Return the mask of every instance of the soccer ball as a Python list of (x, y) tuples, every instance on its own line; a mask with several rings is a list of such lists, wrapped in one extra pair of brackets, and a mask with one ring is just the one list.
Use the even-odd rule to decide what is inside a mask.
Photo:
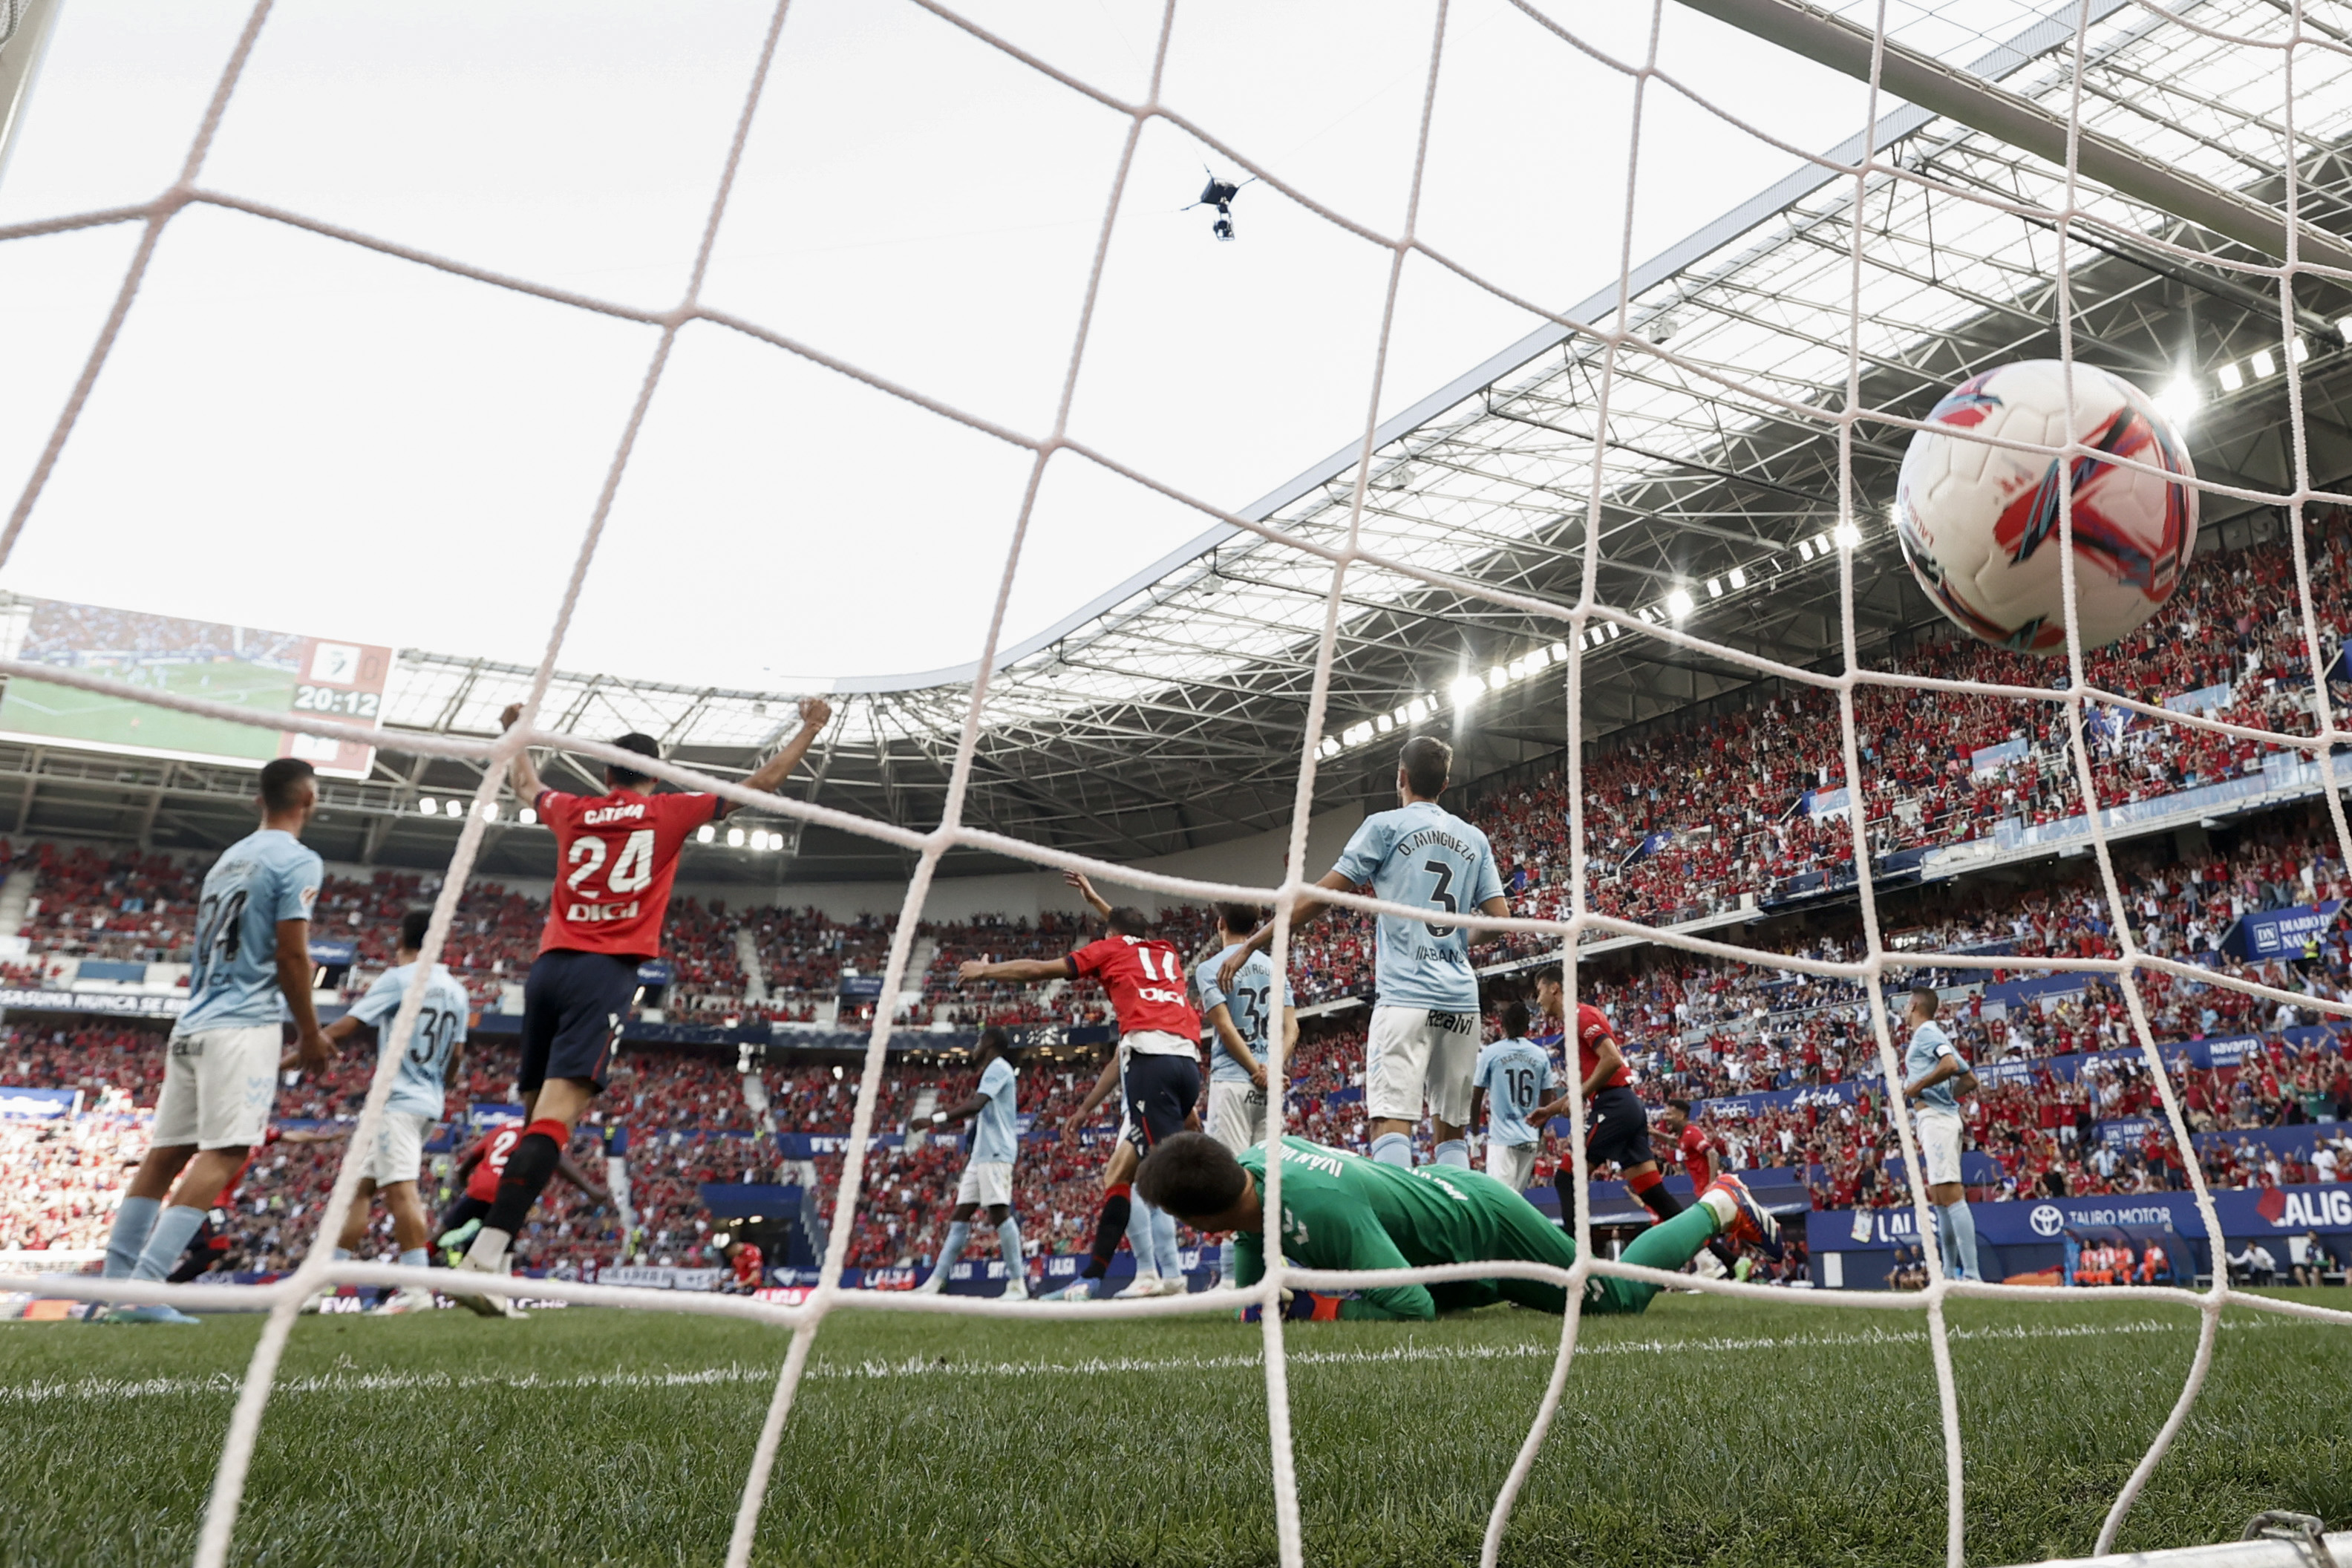
[[(2053, 447), (2068, 440), (2066, 384), (2061, 361), (2014, 363), (1973, 377), (1942, 397), (1911, 441), (1900, 472), (1894, 522), (1906, 560), (1924, 589), (1951, 620), (1985, 642), (2044, 656), (2064, 651), (2065, 633), (2059, 541), (2061, 495), (2071, 489), (2077, 627), (2085, 650), (2114, 642), (2143, 623), (2173, 595), (2186, 573), (2197, 533), (2198, 493), (2192, 486), (2090, 457), (2066, 458), (1990, 445), (1969, 435)], [(2140, 390), (2104, 370), (2076, 363), (2073, 374), (2078, 437), (2084, 446), (2185, 479), (2195, 477), (2179, 434)]]

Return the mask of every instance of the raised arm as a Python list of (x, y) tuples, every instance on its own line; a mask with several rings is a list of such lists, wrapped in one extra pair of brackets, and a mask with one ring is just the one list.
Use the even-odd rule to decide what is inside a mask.
[[(834, 711), (823, 697), (803, 698), (798, 707), (803, 728), (777, 752), (741, 782), (747, 788), (765, 794), (773, 793), (798, 765)], [(732, 800), (722, 800), (717, 815), (723, 817), (738, 807)]]
[(1085, 873), (1073, 870), (1065, 872), (1065, 882), (1078, 890), (1084, 900), (1098, 917), (1108, 918), (1112, 909), (1111, 903), (1098, 893)]
[(1013, 960), (990, 963), (975, 960), (965, 961), (959, 965), (959, 979), (962, 982), (985, 981), (1007, 981), (1018, 983), (1030, 983), (1055, 979), (1075, 979), (1075, 973), (1066, 957), (1049, 960)]
[[(1235, 948), (1219, 971), (1219, 987), (1230, 990), (1242, 965), (1253, 952), (1271, 951), (1276, 921), (1270, 919)], [(1294, 936), (1318, 919), (1332, 906), (1327, 901), (1317, 898), (1313, 889), (1306, 889), (1297, 894), (1289, 907), (1291, 931)], [(1358, 885), (1344, 873), (1335, 869), (1320, 878), (1315, 887), (1331, 890), (1351, 890)]]
[[(519, 800), (526, 805), (536, 803), (544, 786), (527, 746), (519, 751), (509, 765), (509, 781), (510, 788)], [(524, 705), (519, 702), (508, 705), (499, 717), (501, 731), (510, 730), (521, 716)]]

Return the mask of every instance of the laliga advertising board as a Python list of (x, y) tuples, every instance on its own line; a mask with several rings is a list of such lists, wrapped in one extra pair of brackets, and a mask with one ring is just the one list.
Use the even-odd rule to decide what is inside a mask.
[(324, 775), (364, 778), (374, 751), (368, 744), (251, 725), (153, 706), (132, 694), (144, 691), (194, 697), (268, 714), (310, 713), (369, 725), (379, 723), (392, 650), (378, 646), (13, 595), (0, 595), (0, 655), (121, 682), (123, 696), (28, 678), (9, 679), (0, 698), (0, 738), (68, 743), (131, 755), (257, 765), (284, 755), (306, 758)]
[[(2186, 1237), (2203, 1238), (2207, 1234), (2192, 1195), (2186, 1192), (1970, 1204), (1980, 1241), (1999, 1247), (2053, 1243), (2068, 1226), (2168, 1226)], [(2334, 1184), (2213, 1193), (2214, 1205), (2226, 1238), (2232, 1242), (2272, 1236), (2352, 1234), (2352, 1184)], [(1913, 1210), (1908, 1207), (1818, 1212), (1810, 1216), (1807, 1229), (1814, 1250), (1874, 1250), (1916, 1246), (1918, 1239)]]

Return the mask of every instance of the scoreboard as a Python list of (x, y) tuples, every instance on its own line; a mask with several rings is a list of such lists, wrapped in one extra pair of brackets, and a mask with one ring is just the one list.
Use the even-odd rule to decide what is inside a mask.
[(152, 705), (138, 699), (142, 691), (191, 696), (271, 715), (313, 714), (369, 726), (379, 721), (393, 650), (359, 642), (12, 595), (0, 595), (0, 656), (96, 676), (122, 685), (120, 696), (25, 677), (11, 678), (0, 692), (0, 739), (56, 742), (124, 754), (257, 765), (278, 756), (302, 756), (326, 775), (366, 777), (375, 749), (368, 743), (235, 721)]

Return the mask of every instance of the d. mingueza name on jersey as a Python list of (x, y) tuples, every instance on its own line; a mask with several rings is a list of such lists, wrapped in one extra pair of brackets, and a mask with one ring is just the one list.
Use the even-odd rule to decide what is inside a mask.
[(1434, 826), (1417, 829), (1396, 843), (1391, 853), (1411, 851), (1434, 846), (1445, 848), (1464, 857), (1475, 859), (1481, 854), (1478, 848)]

